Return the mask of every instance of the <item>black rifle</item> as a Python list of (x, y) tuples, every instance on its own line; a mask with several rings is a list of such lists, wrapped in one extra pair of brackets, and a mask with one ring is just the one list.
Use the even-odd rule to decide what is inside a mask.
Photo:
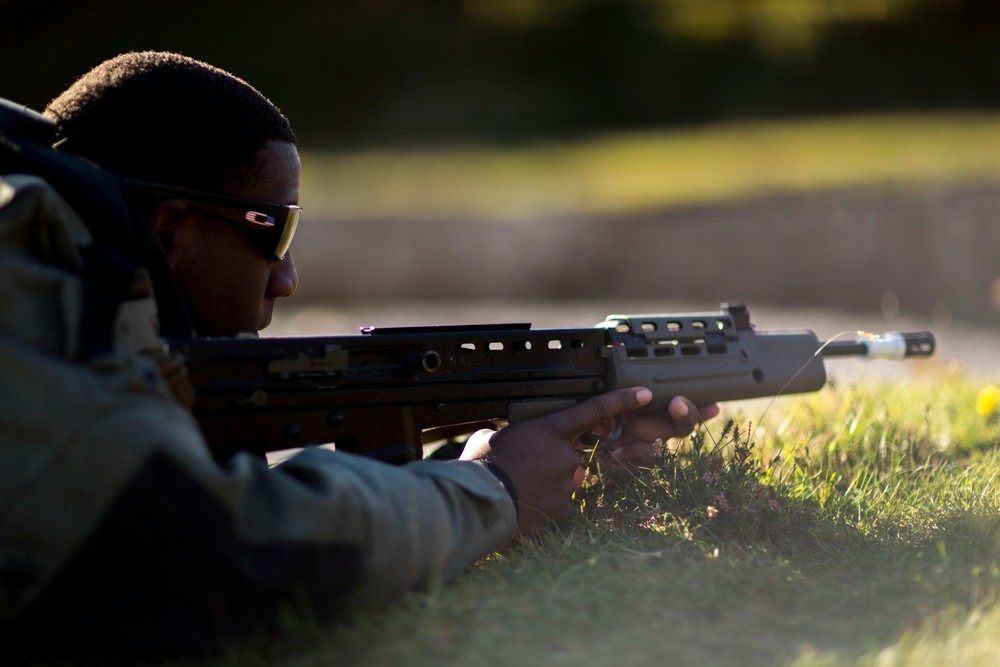
[[(53, 185), (86, 222), (95, 239), (86, 256), (97, 259), (87, 276), (95, 286), (92, 311), (108, 312), (107, 303), (117, 304), (132, 283), (136, 267), (148, 270), (156, 297), (162, 334), (173, 340), (171, 347), (185, 358), (196, 397), (193, 410), (215, 455), (221, 459), (240, 449), (261, 453), (306, 445), (335, 442), (337, 448), (396, 462), (421, 458), (425, 432), (485, 422), (512, 421), (544, 415), (614, 387), (647, 386), (655, 393), (648, 410), (663, 409), (672, 397), (683, 394), (698, 404), (816, 391), (827, 381), (822, 357), (840, 355), (893, 358), (931, 355), (935, 344), (931, 333), (896, 334), (821, 345), (812, 331), (756, 332), (745, 307), (733, 306), (705, 314), (611, 316), (597, 328), (533, 330), (527, 324), (371, 329), (358, 336), (208, 340), (179, 338), (192, 332), (191, 321), (164, 259), (146, 223), (119, 179), (88, 161), (50, 148), (57, 135), (54, 123), (24, 106), (0, 98), (0, 174), (37, 174)], [(110, 324), (99, 319), (101, 335), (92, 336), (91, 353), (103, 353), (110, 345)]]
[(263, 453), (313, 444), (335, 443), (337, 448), (397, 463), (421, 458), (425, 432), (470, 432), (478, 422), (512, 422), (550, 413), (617, 387), (647, 386), (655, 397), (643, 410), (663, 410), (673, 396), (682, 395), (699, 404), (817, 391), (827, 382), (823, 358), (834, 356), (899, 359), (932, 354), (936, 344), (931, 332), (896, 333), (821, 344), (812, 331), (756, 331), (744, 305), (724, 305), (721, 311), (695, 314), (613, 315), (597, 328), (532, 329), (526, 324), (363, 329), (361, 335), (335, 337), (179, 340), (170, 345), (186, 359), (196, 399), (193, 411), (214, 454), (222, 460), (237, 450)]

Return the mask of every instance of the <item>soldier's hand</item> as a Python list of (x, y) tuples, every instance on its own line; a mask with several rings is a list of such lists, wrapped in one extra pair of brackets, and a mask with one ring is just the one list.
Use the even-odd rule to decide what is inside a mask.
[[(652, 462), (653, 442), (686, 436), (699, 424), (718, 415), (720, 411), (718, 404), (696, 406), (686, 398), (679, 396), (671, 400), (665, 414), (628, 413), (621, 416), (623, 424), (621, 433), (617, 440), (593, 452), (581, 441), (576, 442), (576, 448), (583, 453), (583, 458), (588, 461), (592, 455), (606, 472), (613, 472), (620, 468), (633, 471), (639, 467), (648, 467)], [(612, 430), (610, 423), (601, 426), (602, 434), (609, 435)]]
[(576, 474), (580, 464), (579, 454), (573, 447), (579, 436), (620, 415), (640, 408), (651, 400), (652, 393), (646, 388), (628, 388), (613, 391), (597, 396), (570, 408), (553, 414), (512, 424), (494, 433), (480, 432), (467, 443), (461, 459), (491, 462), (502, 469), (513, 483), (517, 497), (519, 517), (518, 532), (523, 535), (529, 534), (550, 522), (563, 520), (569, 516), (572, 506), (572, 496), (577, 487)]

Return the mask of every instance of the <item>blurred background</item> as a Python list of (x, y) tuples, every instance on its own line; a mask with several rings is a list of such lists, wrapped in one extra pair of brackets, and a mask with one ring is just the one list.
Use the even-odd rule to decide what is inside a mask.
[[(289, 334), (335, 325), (321, 313), (371, 307), (433, 323), (438, 318), (508, 319), (501, 303), (556, 324), (558, 312), (606, 314), (603, 309), (714, 309), (723, 301), (810, 312), (839, 313), (889, 326), (899, 321), (947, 332), (965, 324), (990, 328), (1000, 321), (1000, 3), (991, 0), (494, 0), (160, 1), (0, 0), (0, 95), (39, 109), (77, 77), (105, 58), (130, 50), (174, 50), (210, 62), (248, 80), (284, 110), (300, 137), (305, 170), (302, 198), (307, 217), (293, 251), (302, 277), (296, 305), (287, 305)], [(441, 304), (481, 304), (482, 311), (449, 310)]]

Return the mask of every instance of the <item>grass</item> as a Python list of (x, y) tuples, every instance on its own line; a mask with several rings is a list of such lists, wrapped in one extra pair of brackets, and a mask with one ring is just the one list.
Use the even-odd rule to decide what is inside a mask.
[(961, 114), (924, 115), (910, 114), (715, 125), (696, 129), (609, 134), (571, 143), (539, 144), (506, 148), (472, 146), (455, 148), (367, 150), (349, 153), (303, 152), (302, 203), (313, 221), (378, 218), (529, 221), (540, 216), (595, 216), (638, 210), (730, 200), (766, 193), (921, 183), (940, 184), (995, 181), (1000, 174), (1000, 116)]
[(993, 664), (1000, 647), (1000, 530), (996, 413), (983, 418), (975, 409), (977, 386), (960, 374), (891, 385), (857, 384), (830, 387), (806, 397), (781, 399), (764, 414), (760, 404), (736, 406), (676, 446), (660, 449), (655, 466), (630, 477), (597, 474), (579, 495), (579, 511), (568, 524), (484, 559), (455, 581), (435, 591), (410, 595), (396, 604), (339, 626), (294, 625), (286, 638), (228, 654), (211, 665), (279, 665), (287, 667), (330, 665), (787, 665), (795, 667), (969, 665)]
[[(1000, 648), (1000, 518), (998, 416), (976, 412), (978, 385), (966, 375), (941, 371), (893, 384), (837, 382), (809, 396), (726, 406), (726, 413), (689, 438), (661, 452), (655, 466), (629, 478), (596, 475), (579, 495), (578, 511), (569, 523), (483, 559), (455, 581), (432, 591), (411, 594), (381, 610), (358, 615), (348, 624), (319, 625), (291, 619), (283, 637), (235, 648), (212, 661), (182, 660), (168, 664), (191, 667), (366, 665), (512, 665), (781, 665), (790, 667), (992, 665)], [(303, 202), (315, 219), (319, 210), (331, 219), (388, 216), (477, 218), (583, 214), (742, 197), (749, 193), (903, 182), (988, 179), (1000, 173), (1000, 119), (972, 115), (963, 118), (889, 117), (721, 127), (685, 133), (618, 134), (571, 146), (552, 145), (510, 150), (388, 151), (340, 155), (307, 155)]]

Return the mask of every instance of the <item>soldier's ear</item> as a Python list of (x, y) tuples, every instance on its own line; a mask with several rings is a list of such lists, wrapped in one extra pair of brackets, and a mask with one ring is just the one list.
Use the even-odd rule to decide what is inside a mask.
[(166, 200), (156, 205), (150, 214), (149, 221), (154, 236), (169, 260), (173, 258), (177, 247), (177, 233), (189, 223), (189, 213), (186, 204), (179, 200)]

